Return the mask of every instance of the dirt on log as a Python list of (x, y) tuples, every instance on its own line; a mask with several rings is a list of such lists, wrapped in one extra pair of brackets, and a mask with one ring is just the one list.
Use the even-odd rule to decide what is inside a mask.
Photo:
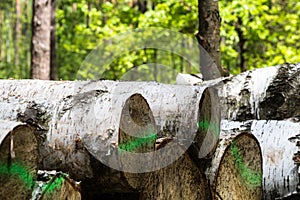
[(22, 123), (18, 122), (5, 121), (1, 120), (0, 123), (0, 189), (0, 199), (4, 200), (7, 199), (29, 199), (36, 181), (38, 165), (38, 145), (37, 140), (35, 134), (35, 130), (28, 126)]

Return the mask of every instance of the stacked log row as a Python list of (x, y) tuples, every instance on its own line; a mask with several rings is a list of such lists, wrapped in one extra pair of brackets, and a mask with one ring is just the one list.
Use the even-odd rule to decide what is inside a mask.
[(33, 129), (25, 124), (19, 122), (5, 121), (1, 120), (0, 123), (0, 199), (30, 199), (32, 191), (34, 187), (37, 175), (38, 163), (38, 145), (34, 129)]
[[(165, 180), (169, 172), (159, 168), (169, 166), (171, 171), (176, 165), (176, 158), (186, 163), (192, 163), (186, 160), (192, 159), (197, 165), (200, 175), (208, 167), (212, 158), (212, 165), (217, 166), (212, 179), (208, 175), (214, 199), (220, 195), (226, 198), (229, 194), (220, 191), (226, 191), (227, 187), (223, 182), (232, 179), (241, 181), (230, 182), (235, 196), (243, 198), (235, 189), (235, 184), (242, 184), (243, 178), (243, 172), (238, 166), (249, 165), (252, 171), (259, 171), (259, 158), (254, 159), (252, 155), (259, 150), (259, 146), (249, 134), (244, 134), (228, 144), (222, 144), (215, 150), (217, 137), (213, 134), (218, 126), (218, 109), (212, 109), (219, 101), (213, 102), (216, 98), (205, 90), (206, 86), (221, 82), (220, 91), (222, 110), (222, 130), (239, 122), (238, 129), (254, 133), (261, 145), (264, 165), (263, 181), (264, 191), (264, 198), (268, 199), (279, 196), (284, 196), (296, 187), (295, 169), (283, 170), (282, 180), (276, 176), (277, 172), (269, 170), (290, 168), (293, 164), (293, 159), (279, 159), (273, 162), (269, 151), (268, 140), (262, 135), (276, 134), (274, 130), (269, 132), (260, 125), (271, 119), (276, 125), (288, 121), (298, 123), (300, 114), (299, 77), (299, 65), (287, 64), (280, 66), (246, 72), (237, 76), (205, 83), (201, 86), (171, 86), (154, 83), (124, 83), (104, 81), (94, 82), (52, 82), (30, 81), (0, 81), (1, 98), (0, 103), (0, 120), (19, 121), (25, 123), (36, 130), (40, 154), (39, 167), (46, 169), (56, 169), (70, 172), (70, 176), (85, 183), (95, 179), (95, 190), (101, 188), (100, 192), (135, 192), (139, 191), (147, 197), (167, 198), (166, 193), (152, 193), (144, 189), (140, 184), (155, 186), (146, 180), (156, 180), (168, 185)], [(137, 171), (141, 173), (142, 168), (136, 167), (129, 167), (127, 161), (133, 162), (124, 154), (119, 158), (119, 150), (127, 150), (129, 157), (137, 153), (149, 155), (146, 160), (154, 161), (151, 165), (147, 165), (148, 175), (141, 177), (131, 174)], [(135, 141), (132, 127), (147, 141), (133, 151), (128, 146), (124, 145)], [(288, 135), (276, 135), (277, 140), (286, 141), (294, 135), (290, 131)], [(201, 192), (206, 191), (205, 177), (199, 183)], [(287, 146), (288, 152), (292, 152), (296, 146), (292, 144)], [(256, 194), (254, 190), (244, 187), (248, 194)], [(192, 164), (188, 164), (187, 174), (194, 169)], [(160, 169), (159, 176), (150, 172), (154, 169)], [(224, 169), (231, 169), (228, 176), (223, 175)], [(275, 156), (286, 154), (274, 149)], [(176, 155), (167, 160), (161, 155)], [(154, 147), (154, 140), (161, 142)], [(175, 198), (183, 193), (170, 195)], [(246, 159), (255, 160), (253, 165)], [(203, 158), (201, 162), (196, 161), (199, 157)], [(126, 172), (119, 173), (120, 167)], [(189, 146), (189, 154), (184, 154)], [(207, 145), (212, 140), (212, 146)], [(166, 177), (163, 180), (156, 177)], [(204, 162), (208, 166), (202, 167)], [(275, 128), (270, 124), (270, 129)], [(261, 126), (262, 132), (258, 131)]]
[[(263, 199), (270, 199), (281, 198), (291, 193), (296, 191), (298, 180), (296, 167), (292, 158), (297, 149), (295, 145), (288, 140), (299, 133), (300, 107), (300, 96), (299, 92), (300, 86), (300, 64), (283, 64), (283, 65), (249, 71), (243, 73), (239, 75), (221, 80), (224, 84), (219, 91), (222, 107), (222, 115), (221, 130), (232, 131), (236, 130), (250, 132), (257, 138), (262, 149), (263, 165)], [(219, 82), (215, 79), (212, 84)]]
[[(185, 150), (190, 146), (198, 130), (199, 116), (199, 102), (204, 89), (200, 87), (189, 87), (160, 85), (156, 83), (124, 83), (104, 81), (96, 82), (53, 82), (31, 81), (1, 81), (1, 89), (2, 93), (1, 106), (6, 108), (6, 112), (1, 112), (1, 118), (24, 122), (36, 129), (40, 144), (39, 149), (40, 154), (39, 167), (43, 169), (55, 169), (70, 173), (70, 176), (76, 180), (82, 180), (83, 194), (87, 197), (92, 197), (100, 193), (129, 192), (146, 191), (141, 183), (146, 183), (149, 176), (132, 175), (137, 172), (148, 172), (165, 167), (175, 162), (173, 168), (179, 168), (175, 161), (182, 156), (186, 157)], [(125, 148), (129, 155), (136, 153), (149, 153), (150, 157), (146, 159), (150, 163), (145, 163), (145, 169), (138, 165), (131, 166), (139, 161), (134, 156), (132, 161), (119, 152), (124, 149), (124, 145), (133, 141), (133, 132), (145, 134), (137, 136), (151, 139), (132, 152)], [(205, 177), (201, 176), (200, 191), (206, 190), (207, 184)], [(181, 153), (172, 155), (172, 159), (166, 159), (175, 148), (182, 149)], [(157, 154), (154, 148), (157, 138), (162, 139), (163, 143), (156, 146)], [(191, 166), (192, 161), (187, 161), (187, 167), (196, 170)], [(155, 127), (154, 118), (161, 123)], [(165, 138), (170, 138), (170, 145), (166, 142)], [(160, 131), (157, 136), (156, 131), (158, 127)], [(210, 132), (206, 130), (203, 137)], [(203, 174), (200, 168), (198, 174)], [(204, 194), (198, 198), (205, 198)], [(150, 109), (154, 111), (153, 117)], [(155, 95), (150, 93), (155, 90)], [(209, 148), (208, 153), (214, 148)], [(208, 112), (206, 116), (212, 116)], [(91, 194), (92, 190), (97, 194)], [(143, 96), (147, 98), (148, 104)]]

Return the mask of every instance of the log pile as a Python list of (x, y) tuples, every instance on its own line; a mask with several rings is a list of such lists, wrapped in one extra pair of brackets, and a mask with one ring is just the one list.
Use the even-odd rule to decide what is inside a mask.
[[(293, 101), (300, 99), (297, 88), (299, 88), (299, 65), (286, 65), (265, 69), (255, 70), (233, 77), (205, 82), (195, 86), (169, 85), (147, 82), (143, 83), (131, 82), (98, 81), (82, 82), (58, 82), (31, 80), (22, 80), (18, 81), (6, 80), (0, 81), (0, 120), (16, 124), (8, 129), (2, 122), (0, 128), (6, 131), (1, 136), (0, 159), (9, 169), (14, 154), (22, 158), (24, 153), (18, 153), (18, 149), (33, 151), (31, 160), (38, 159), (35, 163), (24, 162), (35, 181), (37, 169), (62, 171), (70, 176), (57, 176), (52, 182), (63, 179), (61, 187), (52, 198), (64, 199), (64, 193), (69, 190), (73, 199), (125, 198), (158, 199), (252, 199), (271, 198), (267, 195), (273, 187), (266, 178), (269, 169), (275, 166), (268, 150), (264, 136), (275, 133), (262, 127), (263, 119), (267, 124), (284, 120), (299, 120), (299, 101)], [(1, 184), (10, 180), (15, 188), (16, 194), (25, 195), (23, 199), (28, 199), (34, 187), (27, 189), (18, 182), (16, 177), (10, 177), (3, 173), (0, 177)], [(19, 126), (25, 128), (30, 137), (26, 137), (27, 143), (17, 143), (17, 135), (22, 138), (22, 131), (17, 131)], [(81, 190), (70, 183), (69, 178), (80, 182)], [(11, 191), (9, 185), (1, 188), (1, 195)], [(295, 183), (289, 176), (290, 191), (294, 188)], [(276, 135), (275, 138), (285, 138), (294, 135), (290, 132), (288, 136)], [(276, 164), (287, 162), (278, 159)], [(287, 192), (278, 190), (281, 196)], [(11, 139), (16, 130), (18, 134)], [(39, 198), (50, 199), (44, 195)], [(289, 153), (295, 149), (290, 148)], [(264, 135), (258, 131), (264, 131)], [(14, 144), (12, 149), (12, 139)]]

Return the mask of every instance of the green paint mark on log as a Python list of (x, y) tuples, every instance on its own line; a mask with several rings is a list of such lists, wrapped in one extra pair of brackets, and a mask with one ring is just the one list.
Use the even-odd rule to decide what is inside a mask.
[(220, 130), (219, 126), (215, 123), (211, 123), (210, 121), (206, 120), (201, 120), (198, 122), (198, 126), (200, 130), (201, 129), (204, 131), (208, 131), (210, 127), (211, 127), (211, 128), (215, 134), (215, 135), (219, 135), (220, 131)]
[(18, 163), (12, 163), (11, 166), (7, 166), (6, 164), (0, 163), (0, 176), (17, 176), (23, 181), (25, 186), (27, 189), (31, 189), (34, 185), (34, 181), (32, 175), (28, 172), (24, 166)]
[(156, 140), (156, 134), (154, 133), (152, 133), (148, 136), (144, 137), (140, 137), (133, 140), (129, 142), (122, 144), (120, 144), (118, 149), (122, 151), (129, 151), (129, 152), (134, 150), (135, 149), (139, 148), (144, 145), (147, 144), (154, 144), (154, 143)]
[(64, 181), (65, 180), (63, 175), (58, 175), (60, 176), (55, 177), (53, 181), (51, 181), (45, 186), (44, 190), (47, 195), (49, 195), (55, 190), (61, 187), (61, 186)]
[(261, 173), (251, 169), (248, 167), (247, 167), (242, 158), (240, 154), (239, 149), (236, 145), (234, 141), (233, 141), (230, 149), (231, 151), (231, 153), (235, 160), (235, 163), (242, 177), (246, 182), (248, 184), (251, 186), (256, 187), (261, 185), (262, 179), (262, 175)]

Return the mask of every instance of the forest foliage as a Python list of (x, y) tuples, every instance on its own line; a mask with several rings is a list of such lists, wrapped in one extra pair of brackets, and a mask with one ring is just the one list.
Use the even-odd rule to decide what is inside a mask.
[[(56, 13), (56, 53), (59, 79), (68, 80), (75, 80), (78, 70), (88, 54), (104, 40), (136, 28), (157, 27), (167, 28), (194, 37), (198, 29), (198, 0), (192, 0), (62, 0), (57, 0)], [(279, 0), (259, 0), (255, 1), (237, 0), (219, 0), (220, 15), (222, 19), (221, 30), (221, 46), (222, 66), (234, 74), (250, 69), (281, 64), (287, 62), (300, 62), (300, 2), (289, 0), (285, 1)], [(6, 0), (0, 2), (0, 78), (14, 78), (18, 79), (30, 77), (31, 38), (32, 0)], [(131, 52), (124, 52), (120, 58), (111, 63), (107, 78), (118, 79), (127, 71), (132, 68), (147, 63), (159, 63), (166, 66), (171, 66), (179, 72), (191, 73), (193, 71), (187, 62), (178, 55), (156, 49), (144, 49)], [(88, 77), (88, 73), (83, 70), (81, 75)]]

